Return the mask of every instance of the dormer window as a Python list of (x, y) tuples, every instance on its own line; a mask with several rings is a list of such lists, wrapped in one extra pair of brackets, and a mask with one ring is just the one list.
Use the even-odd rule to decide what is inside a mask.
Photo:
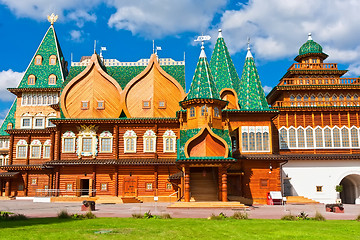
[(196, 108), (192, 107), (190, 109), (190, 118), (196, 117), (195, 116), (195, 109)]
[(149, 109), (151, 107), (150, 102), (151, 101), (143, 101), (142, 104), (143, 109)]
[(55, 85), (56, 83), (56, 75), (52, 74), (49, 76), (49, 79), (48, 84), (51, 85)]
[(97, 100), (97, 109), (99, 110), (103, 110), (105, 108), (104, 103), (104, 101), (103, 100), (99, 100), (98, 102)]
[(158, 108), (161, 109), (165, 109), (166, 107), (166, 101), (165, 100), (161, 100), (160, 99)]
[(205, 105), (201, 107), (201, 116), (203, 116), (207, 115), (208, 111), (208, 107)]
[(29, 75), (28, 80), (28, 85), (35, 85), (35, 79), (36, 81), (35, 75)]
[(214, 117), (219, 118), (220, 114), (219, 115), (219, 110), (216, 106), (214, 109)]
[(8, 129), (12, 129), (13, 128), (13, 124), (12, 123), (8, 123), (7, 128)]
[(49, 65), (55, 65), (56, 63), (56, 56), (55, 55), (51, 55), (49, 61)]
[(82, 101), (81, 104), (81, 108), (82, 110), (86, 110), (89, 109), (89, 101)]
[(41, 65), (42, 63), (42, 56), (41, 55), (37, 55), (35, 58), (35, 63), (34, 61), (35, 65)]

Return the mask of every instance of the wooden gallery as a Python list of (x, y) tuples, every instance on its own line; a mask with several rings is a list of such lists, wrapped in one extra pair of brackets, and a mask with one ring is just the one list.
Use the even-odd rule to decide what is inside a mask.
[[(161, 201), (225, 201), (233, 200), (266, 203), (268, 191), (281, 191), (286, 195), (300, 195), (324, 202), (336, 199), (334, 187), (325, 184), (342, 184), (346, 190), (342, 197), (343, 201), (355, 201), (360, 194), (359, 100), (360, 88), (359, 79), (345, 79), (340, 77), (347, 71), (338, 70), (336, 63), (322, 63), (327, 56), (311, 37), (300, 49), (295, 61), (266, 99), (250, 48), (247, 53), (241, 77), (237, 73), (220, 31), (209, 63), (202, 46), (199, 58), (188, 94), (185, 89), (185, 62), (166, 58), (160, 59), (155, 53), (148, 59), (141, 59), (136, 62), (121, 62), (115, 59), (104, 59), (95, 52), (91, 57), (83, 57), (80, 62), (72, 62), (69, 70), (56, 35), (52, 22), (34, 55), (17, 88), (8, 88), (16, 97), (0, 130), (0, 152), (1, 156), (0, 177), (1, 196), (85, 196), (130, 198), (145, 201), (154, 201), (154, 195)], [(329, 183), (328, 171), (343, 166), (353, 170)]]

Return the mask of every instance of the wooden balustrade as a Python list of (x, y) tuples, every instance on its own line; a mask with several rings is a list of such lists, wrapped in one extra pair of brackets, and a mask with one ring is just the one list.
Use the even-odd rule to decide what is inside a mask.
[(360, 82), (360, 78), (283, 78), (279, 84), (280, 85), (330, 85), (349, 84), (359, 84)]
[(327, 70), (328, 69), (333, 70), (337, 70), (337, 63), (293, 63), (288, 70), (302, 70), (315, 69), (319, 69), (323, 70), (323, 69)]
[(360, 101), (352, 100), (348, 100), (350, 101), (276, 101), (272, 107), (340, 107), (338, 106), (343, 107), (347, 106), (349, 107), (360, 106)]

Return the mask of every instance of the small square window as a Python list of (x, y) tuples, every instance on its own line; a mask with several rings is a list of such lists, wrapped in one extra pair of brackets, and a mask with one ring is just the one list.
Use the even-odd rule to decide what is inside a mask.
[(34, 127), (36, 128), (40, 128), (43, 127), (43, 122), (44, 122), (42, 118), (39, 118), (35, 119), (35, 121), (34, 125), (35, 123)]
[(107, 191), (107, 183), (102, 183), (101, 186), (101, 191)]
[(31, 128), (31, 119), (29, 118), (23, 118), (22, 121), (22, 127), (25, 128)]
[(143, 101), (142, 103), (143, 107), (142, 105), (143, 109), (149, 109), (151, 107), (150, 102), (151, 101)]
[(163, 109), (167, 108), (166, 107), (166, 102), (167, 101), (161, 100), (160, 99), (158, 108)]
[(322, 191), (323, 186), (316, 186), (316, 192), (322, 192), (323, 190)]
[(48, 185), (44, 185), (44, 190), (49, 190), (49, 186)]
[(146, 183), (146, 190), (153, 190), (153, 184), (151, 183)]
[(105, 108), (104, 103), (104, 101), (97, 101), (97, 109), (100, 109), (101, 110)]
[(260, 187), (261, 189), (268, 188), (268, 179), (260, 179)]
[(72, 189), (72, 184), (67, 184), (66, 186), (66, 190), (69, 191), (73, 190)]
[(172, 189), (172, 184), (170, 183), (166, 183), (166, 190), (172, 190), (173, 188)]
[(86, 110), (89, 109), (89, 101), (82, 101), (81, 104), (81, 108), (82, 110)]
[(31, 185), (37, 185), (37, 178), (32, 178), (31, 181)]
[(23, 184), (19, 184), (18, 187), (18, 191), (23, 191), (24, 189), (24, 185)]

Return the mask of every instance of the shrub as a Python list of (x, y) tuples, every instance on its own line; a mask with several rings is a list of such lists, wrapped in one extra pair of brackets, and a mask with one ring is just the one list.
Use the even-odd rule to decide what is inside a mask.
[(297, 217), (291, 214), (286, 214), (288, 215), (284, 215), (281, 219), (281, 220), (294, 221), (298, 220)]
[(132, 217), (135, 218), (140, 219), (144, 217), (144, 216), (140, 214), (134, 214), (136, 213), (132, 214)]
[(96, 217), (97, 216), (90, 211), (88, 212), (84, 215), (85, 219), (95, 219)]
[(313, 219), (313, 220), (320, 221), (325, 221), (326, 219), (325, 218), (320, 212), (316, 211), (316, 213)]
[(305, 214), (307, 213), (303, 211), (298, 214), (300, 215), (297, 215), (297, 219), (300, 220), (309, 220), (310, 218), (309, 219), (308, 214)]
[(24, 220), (28, 219), (25, 215), (21, 214), (15, 214), (11, 212), (1, 211), (0, 212), (0, 220)]
[(60, 219), (67, 219), (71, 218), (71, 215), (66, 211), (68, 210), (62, 210), (58, 213), (57, 217)]
[(155, 217), (151, 214), (150, 210), (144, 214), (144, 218), (147, 219), (153, 218)]
[(210, 220), (223, 220), (227, 218), (227, 216), (223, 213), (222, 212), (218, 215), (213, 214), (209, 217), (207, 218)]
[(163, 219), (171, 219), (173, 218), (169, 215), (171, 214), (166, 213), (164, 214), (162, 214), (161, 217)]
[(360, 213), (355, 220), (360, 222)]
[(246, 211), (242, 212), (235, 212), (231, 218), (236, 219), (248, 219), (248, 215)]

